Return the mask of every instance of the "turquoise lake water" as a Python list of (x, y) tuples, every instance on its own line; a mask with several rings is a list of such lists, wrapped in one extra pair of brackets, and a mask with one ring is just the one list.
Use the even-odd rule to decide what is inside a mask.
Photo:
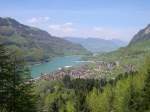
[(53, 72), (59, 69), (60, 68), (67, 66), (73, 66), (80, 65), (80, 63), (81, 57), (79, 56), (64, 56), (66, 57), (61, 57), (53, 58), (50, 62), (46, 62), (38, 65), (34, 65), (31, 67), (31, 71), (32, 77), (35, 77), (33, 78), (40, 76), (42, 72), (43, 73), (48, 73)]

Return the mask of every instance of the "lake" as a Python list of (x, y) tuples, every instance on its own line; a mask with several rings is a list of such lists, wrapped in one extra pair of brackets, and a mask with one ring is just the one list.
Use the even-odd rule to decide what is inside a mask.
[(37, 77), (41, 75), (41, 73), (50, 73), (55, 71), (59, 69), (59, 68), (66, 67), (74, 66), (79, 65), (81, 64), (80, 59), (81, 61), (81, 56), (67, 56), (63, 57), (59, 57), (53, 58), (50, 62), (46, 62), (38, 65), (33, 65), (31, 68), (31, 74), (33, 78)]

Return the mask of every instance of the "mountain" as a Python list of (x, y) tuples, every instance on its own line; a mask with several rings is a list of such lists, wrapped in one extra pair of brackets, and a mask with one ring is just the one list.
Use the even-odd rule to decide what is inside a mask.
[[(150, 25), (147, 26), (147, 27), (141, 30), (135, 34), (128, 45), (117, 50), (112, 52), (106, 53), (101, 55), (101, 54), (97, 56), (97, 59), (102, 60), (116, 60), (127, 64), (128, 63), (134, 63), (132, 64), (137, 65), (137, 62), (141, 62), (142, 59), (146, 56), (150, 56)], [(141, 63), (138, 64), (138, 65), (139, 66)]]
[(84, 54), (89, 53), (85, 48), (78, 44), (75, 44), (66, 40), (51, 35), (47, 32), (40, 29), (24, 25), (20, 23), (14, 19), (10, 18), (0, 18), (0, 39), (1, 44), (4, 44), (9, 50), (14, 51), (18, 54), (24, 57), (25, 60), (33, 62), (47, 60), (55, 56), (60, 56), (60, 55), (64, 56), (65, 55)]
[(150, 53), (150, 25), (147, 25), (147, 26), (135, 34), (135, 35), (132, 39), (127, 47), (128, 49), (132, 49), (132, 51), (134, 51), (139, 54), (140, 53)]
[(65, 39), (70, 41), (76, 43), (80, 44), (90, 51), (95, 53), (96, 52), (109, 52), (117, 49), (121, 47), (126, 45), (127, 43), (121, 41), (116, 39), (108, 40), (96, 38), (78, 38), (70, 37), (66, 37)]
[(139, 42), (144, 41), (150, 40), (150, 23), (147, 27), (141, 30), (134, 36), (129, 45), (134, 44)]

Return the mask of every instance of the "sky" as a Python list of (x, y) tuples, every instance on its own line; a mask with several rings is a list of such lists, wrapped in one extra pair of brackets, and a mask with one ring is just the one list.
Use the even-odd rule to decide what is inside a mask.
[(0, 0), (0, 17), (10, 17), (15, 19), (22, 23), (42, 29), (48, 31), (52, 35), (63, 37), (76, 37), (87, 38), (91, 37), (92, 38), (115, 39), (119, 39), (125, 41), (129, 41), (133, 36), (136, 32), (150, 24), (150, 0)]

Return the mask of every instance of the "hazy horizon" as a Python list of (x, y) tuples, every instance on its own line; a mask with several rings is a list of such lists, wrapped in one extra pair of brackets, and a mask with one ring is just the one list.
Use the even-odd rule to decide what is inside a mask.
[(60, 0), (62, 1), (54, 0), (29, 0), (23, 1), (15, 0), (11, 1), (5, 0), (1, 0), (0, 9), (0, 17), (10, 17), (15, 19), (21, 22), (21, 23), (36, 27), (43, 29), (47, 31), (52, 35), (63, 37), (76, 37), (87, 38), (89, 37), (106, 39), (109, 40), (114, 39), (118, 39), (124, 41), (129, 41), (137, 31), (149, 24), (150, 17), (148, 12), (150, 11), (150, 6), (149, 8), (150, 1), (146, 0), (141, 1), (137, 0), (130, 1), (130, 0), (123, 1), (117, 0), (114, 2), (111, 0), (81, 0), (72, 1), (68, 0)]

